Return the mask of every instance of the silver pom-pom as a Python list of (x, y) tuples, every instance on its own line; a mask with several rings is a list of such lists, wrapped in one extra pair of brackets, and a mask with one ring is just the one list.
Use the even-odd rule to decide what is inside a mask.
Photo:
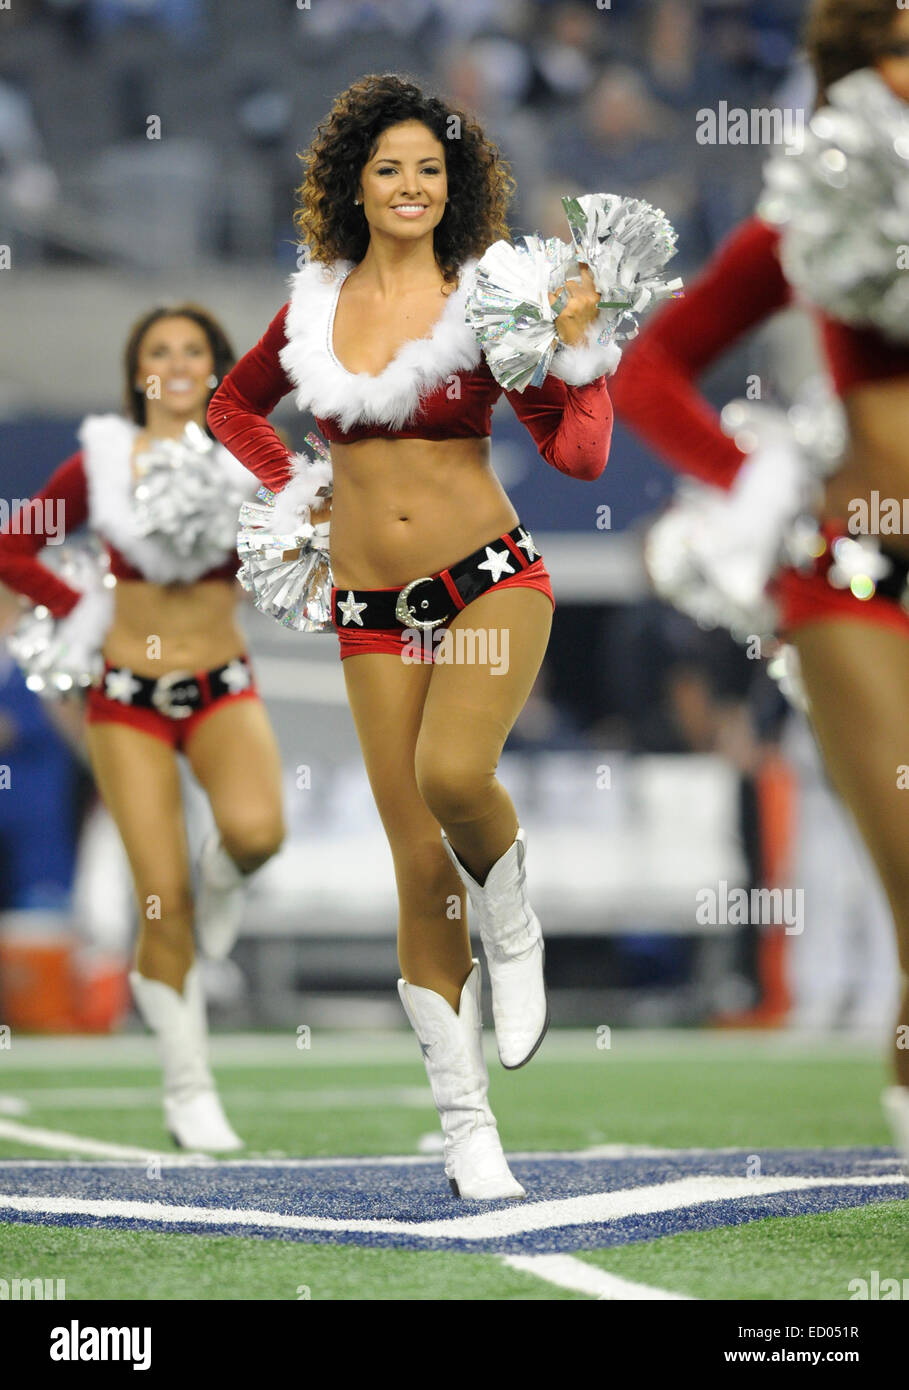
[(103, 667), (101, 647), (113, 613), (113, 590), (117, 581), (110, 572), (108, 554), (97, 541), (73, 542), (61, 547), (46, 547), (40, 558), (63, 581), (83, 596), (67, 617), (56, 619), (44, 605), (29, 607), (7, 639), (8, 649), (24, 674), (27, 688), (45, 699), (56, 699), (82, 693), (96, 682)]
[[(541, 386), (561, 345), (554, 323), (566, 302), (565, 281), (580, 276), (578, 260), (589, 264), (600, 298), (596, 341), (601, 345), (631, 337), (638, 331), (635, 317), (656, 299), (681, 292), (681, 280), (665, 281), (659, 271), (675, 251), (675, 233), (662, 212), (641, 201), (605, 193), (562, 198), (574, 245), (535, 234), (518, 238), (514, 245), (504, 241), (495, 242), (479, 261), (466, 303), (465, 318), (476, 334), (495, 380), (507, 390), (523, 391), (527, 386)], [(558, 297), (550, 303), (550, 292)]]
[(219, 465), (213, 442), (197, 424), (190, 422), (179, 440), (157, 439), (135, 460), (136, 480), (133, 492), (132, 512), (135, 528), (140, 535), (161, 542), (179, 557), (210, 561), (211, 568), (217, 567), (234, 547), (238, 512), (244, 496), (239, 487), (231, 482)]
[(765, 165), (765, 188), (756, 210), (764, 220), (781, 228), (780, 259), (787, 279), (803, 297), (843, 323), (873, 328), (896, 343), (909, 343), (909, 281), (906, 246), (909, 241), (909, 106), (894, 95), (872, 68), (854, 71), (830, 86), (827, 104), (809, 120), (802, 145), (790, 145)]
[[(275, 510), (276, 493), (263, 486), (256, 494), (257, 500), (243, 502), (239, 514), (240, 529), (236, 539), (237, 551), (242, 563), (237, 578), (245, 590), (249, 592), (257, 609), (294, 631), (325, 632), (333, 630), (331, 618), (331, 586), (329, 522), (314, 525), (308, 520), (297, 520), (291, 530), (276, 531)], [(320, 439), (308, 434), (307, 441), (323, 461), (330, 458)]]
[(501, 240), (489, 247), (476, 268), (474, 283), (466, 300), (465, 317), (479, 341), (493, 376), (504, 389), (522, 391), (529, 385), (542, 386), (559, 342), (554, 323), (560, 308), (559, 300), (551, 306), (548, 295), (563, 286), (571, 259), (571, 249), (557, 238), (544, 239), (535, 234), (519, 238), (514, 245)]
[(837, 471), (842, 461), (848, 440), (848, 424), (842, 403), (834, 393), (827, 378), (818, 375), (807, 379), (799, 388), (791, 405), (786, 408), (763, 402), (738, 398), (728, 403), (721, 412), (720, 420), (722, 428), (744, 452), (749, 453), (764, 442), (772, 443), (774, 436), (791, 440), (797, 447), (808, 479), (824, 480)]
[(676, 233), (663, 212), (644, 201), (608, 193), (598, 193), (561, 199), (570, 228), (577, 261), (588, 264), (600, 296), (599, 341), (629, 339), (638, 332), (636, 317), (655, 301), (670, 296), (677, 297), (682, 289), (682, 279), (666, 280), (662, 273), (664, 265), (676, 254)]

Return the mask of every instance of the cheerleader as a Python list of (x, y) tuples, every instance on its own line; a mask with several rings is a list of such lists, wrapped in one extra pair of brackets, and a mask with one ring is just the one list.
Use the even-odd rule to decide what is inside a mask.
[[(554, 599), (544, 562), (490, 466), (491, 408), (501, 392), (465, 319), (465, 299), (475, 261), (494, 239), (508, 237), (504, 211), (513, 183), (496, 150), (473, 121), (396, 75), (371, 75), (342, 92), (307, 153), (297, 221), (312, 257), (293, 278), (291, 299), (216, 392), (207, 413), (212, 430), (277, 496), (275, 531), (293, 530), (301, 516), (317, 522), (326, 515), (327, 470), (290, 456), (265, 418), (291, 390), (299, 409), (311, 411), (332, 449), (334, 476), (331, 510), (332, 610), (350, 705), (373, 793), (392, 851), (399, 901), (399, 995), (421, 1047), (445, 1139), (445, 1171), (457, 1196), (484, 1199), (524, 1197), (506, 1162), (488, 1099), (480, 1011), (480, 963), (472, 956), (465, 912), (467, 890), (490, 972), (498, 1056), (509, 1070), (526, 1064), (539, 1047), (549, 1021), (543, 977), (543, 940), (525, 885), (525, 836), (508, 793), (494, 775), (502, 747), (533, 685), (548, 643)], [(595, 480), (605, 467), (612, 426), (604, 373), (615, 364), (614, 352), (592, 340), (599, 296), (584, 266), (555, 322), (561, 341), (543, 385), (505, 393), (546, 462), (573, 477)], [(442, 659), (479, 631), (507, 661)]]
[[(891, 300), (869, 305), (865, 319), (842, 289), (868, 261), (886, 210), (870, 204), (865, 225), (854, 208), (836, 219), (836, 194), (827, 192), (826, 214), (803, 223), (802, 256), (774, 224), (753, 217), (730, 236), (683, 300), (664, 308), (627, 352), (611, 391), (617, 412), (672, 465), (727, 493), (725, 502), (711, 504), (709, 531), (686, 534), (702, 573), (709, 572), (728, 600), (750, 603), (767, 583), (780, 615), (780, 630), (797, 651), (815, 732), (829, 775), (855, 818), (883, 883), (895, 921), (902, 973), (909, 971), (909, 803), (899, 781), (907, 756), (905, 702), (909, 684), (909, 606), (906, 602), (909, 540), (904, 533), (853, 550), (849, 522), (860, 505), (909, 494), (909, 313), (894, 314)], [(784, 532), (802, 506), (802, 469), (792, 443), (780, 432), (746, 455), (724, 431), (694, 383), (699, 374), (741, 335), (798, 297), (813, 308), (834, 389), (844, 405), (848, 442), (842, 462), (826, 482), (818, 529), (805, 565), (776, 568)], [(807, 45), (818, 79), (820, 107), (829, 101), (838, 120), (887, 130), (909, 128), (909, 14), (882, 0), (846, 5), (840, 0), (816, 0), (808, 18)], [(909, 1162), (909, 996), (906, 992), (894, 1035), (895, 1084), (883, 1096), (898, 1144)], [(861, 150), (874, 147), (852, 136), (848, 144), (853, 188), (863, 187)], [(846, 230), (862, 239), (861, 258), (840, 252)], [(892, 186), (904, 204), (909, 171), (897, 167)], [(785, 154), (776, 161), (784, 189), (795, 175)], [(884, 269), (899, 294), (896, 247), (892, 267), (884, 254)], [(884, 164), (893, 156), (892, 136), (881, 134)], [(845, 169), (844, 157), (831, 155), (824, 168)], [(817, 127), (819, 137), (834, 125), (832, 115)], [(810, 239), (829, 228), (825, 246)], [(688, 527), (680, 514), (677, 536)], [(683, 559), (676, 579), (685, 583)]]
[[(131, 984), (139, 1011), (156, 1037), (163, 1064), (164, 1122), (179, 1146), (221, 1153), (243, 1147), (224, 1115), (208, 1062), (205, 1006), (195, 957), (193, 928), (206, 955), (224, 957), (239, 928), (244, 880), (275, 853), (283, 840), (280, 758), (236, 621), (237, 513), (252, 481), (235, 459), (204, 432), (205, 412), (213, 390), (235, 359), (222, 328), (204, 309), (187, 305), (150, 311), (134, 326), (125, 349), (126, 415), (88, 416), (80, 426), (80, 450), (65, 461), (29, 505), (32, 516), (63, 514), (67, 536), (84, 524), (107, 547), (114, 589), (80, 594), (38, 558), (46, 538), (14, 517), (0, 537), (0, 581), (55, 615), (57, 639), (71, 667), (88, 668), (100, 647), (104, 672), (88, 692), (85, 737), (97, 785), (122, 837), (134, 880), (140, 927)], [(181, 798), (178, 754), (182, 754), (209, 798), (216, 828), (202, 849), (195, 904)]]

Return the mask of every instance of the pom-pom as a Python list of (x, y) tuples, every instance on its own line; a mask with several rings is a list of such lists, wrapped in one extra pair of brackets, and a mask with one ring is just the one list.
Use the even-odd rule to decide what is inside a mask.
[(295, 457), (295, 475), (281, 493), (276, 494), (262, 486), (253, 501), (244, 502), (240, 509), (237, 548), (242, 564), (237, 577), (259, 610), (294, 631), (331, 632), (331, 595), (332, 579), (329, 555), (329, 522), (313, 525), (308, 517), (314, 502), (331, 494), (330, 456), (319, 438), (307, 434), (307, 441), (319, 456), (318, 460), (302, 454)]
[[(636, 316), (657, 298), (680, 292), (681, 280), (666, 282), (658, 272), (675, 251), (675, 233), (662, 212), (638, 200), (600, 193), (562, 200), (575, 246), (534, 234), (519, 238), (513, 246), (504, 240), (493, 244), (478, 263), (465, 310), (466, 321), (473, 328), (495, 380), (508, 391), (541, 385), (550, 371), (575, 385), (616, 368), (620, 352), (618, 342), (637, 333)], [(565, 304), (564, 283), (580, 275), (578, 260), (589, 264), (600, 297), (599, 316), (582, 349), (561, 343), (554, 323)], [(558, 297), (550, 304), (550, 292)]]
[(103, 668), (101, 649), (113, 615), (113, 589), (117, 582), (109, 570), (109, 557), (97, 542), (73, 543), (60, 547), (46, 547), (41, 559), (64, 581), (83, 595), (68, 615), (57, 620), (44, 605), (28, 609), (7, 639), (8, 648), (25, 676), (28, 689), (46, 699), (56, 699), (82, 693), (97, 681)]
[(210, 568), (217, 567), (234, 545), (238, 513), (244, 494), (219, 464), (212, 441), (199, 426), (190, 422), (179, 439), (155, 439), (135, 460), (137, 478), (133, 490), (132, 512), (135, 528), (139, 535), (160, 542), (182, 559), (189, 558), (210, 561)]
[(780, 257), (787, 279), (803, 297), (843, 323), (871, 327), (894, 342), (909, 343), (909, 281), (904, 252), (909, 234), (909, 106), (894, 95), (873, 69), (856, 69), (829, 88), (827, 105), (816, 112), (807, 125), (802, 145), (791, 144), (765, 165), (765, 187), (757, 209), (762, 219), (781, 228)]

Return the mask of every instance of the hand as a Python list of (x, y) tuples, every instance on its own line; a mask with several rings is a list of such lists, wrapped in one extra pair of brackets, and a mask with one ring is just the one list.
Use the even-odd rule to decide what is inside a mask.
[[(556, 333), (566, 346), (574, 346), (584, 339), (590, 326), (598, 316), (599, 294), (594, 283), (592, 274), (587, 264), (580, 262), (581, 280), (566, 280), (564, 288), (569, 300), (555, 320)], [(554, 303), (558, 295), (549, 293), (550, 304)]]

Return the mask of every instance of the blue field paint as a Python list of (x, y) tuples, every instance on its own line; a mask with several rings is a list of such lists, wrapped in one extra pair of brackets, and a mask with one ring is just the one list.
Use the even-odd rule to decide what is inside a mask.
[[(315, 1166), (302, 1168), (217, 1165), (163, 1170), (161, 1178), (148, 1178), (145, 1166), (66, 1164), (35, 1167), (0, 1164), (0, 1219), (33, 1224), (164, 1231), (415, 1249), (454, 1249), (493, 1253), (544, 1253), (623, 1245), (685, 1231), (704, 1230), (776, 1216), (792, 1216), (909, 1198), (909, 1183), (895, 1181), (900, 1167), (891, 1149), (765, 1151), (759, 1155), (761, 1176), (842, 1179), (830, 1186), (769, 1194), (747, 1193), (731, 1199), (696, 1202), (667, 1211), (635, 1212), (605, 1221), (591, 1220), (576, 1225), (552, 1224), (541, 1230), (474, 1238), (405, 1231), (283, 1230), (261, 1225), (173, 1221), (173, 1213), (137, 1217), (102, 1213), (16, 1211), (8, 1203), (14, 1197), (153, 1203), (176, 1207), (202, 1207), (229, 1214), (253, 1211), (298, 1217), (412, 1223), (447, 1221), (502, 1209), (529, 1213), (541, 1203), (623, 1191), (633, 1206), (633, 1191), (694, 1178), (745, 1178), (754, 1166), (752, 1152), (681, 1152), (659, 1157), (513, 1159), (512, 1168), (529, 1193), (523, 1203), (462, 1202), (452, 1198), (440, 1167), (423, 1163)], [(847, 1185), (858, 1178), (867, 1185)]]

